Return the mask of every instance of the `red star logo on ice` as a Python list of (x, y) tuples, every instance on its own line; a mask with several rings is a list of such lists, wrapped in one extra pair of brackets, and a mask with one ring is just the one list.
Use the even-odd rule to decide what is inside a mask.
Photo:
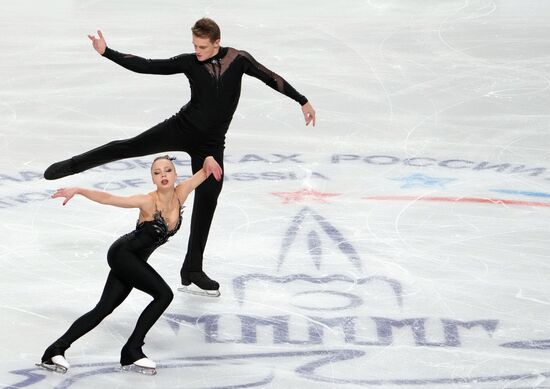
[(325, 193), (310, 189), (304, 189), (294, 192), (273, 192), (272, 194), (279, 197), (283, 198), (283, 203), (286, 204), (293, 202), (302, 202), (308, 200), (313, 200), (322, 203), (326, 203), (325, 198), (339, 196), (339, 194), (333, 193)]

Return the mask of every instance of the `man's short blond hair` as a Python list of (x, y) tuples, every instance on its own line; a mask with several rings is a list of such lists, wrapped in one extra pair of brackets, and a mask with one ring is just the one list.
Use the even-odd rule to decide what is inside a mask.
[(213, 43), (221, 38), (221, 34), (220, 29), (216, 22), (209, 18), (204, 17), (198, 20), (191, 29), (194, 35), (200, 38), (207, 38)]

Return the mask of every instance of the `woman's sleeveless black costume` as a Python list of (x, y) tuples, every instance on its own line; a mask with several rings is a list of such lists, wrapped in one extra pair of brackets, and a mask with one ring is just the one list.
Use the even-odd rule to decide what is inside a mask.
[(180, 203), (180, 214), (176, 226), (170, 230), (160, 211), (156, 210), (153, 220), (138, 223), (135, 230), (122, 236), (113, 243), (108, 251), (107, 257), (108, 263), (111, 268), (101, 297), (97, 305), (93, 309), (76, 320), (66, 332), (46, 350), (42, 358), (42, 362), (49, 361), (56, 355), (64, 355), (65, 350), (69, 348), (72, 343), (94, 328), (107, 316), (126, 299), (132, 289), (137, 288), (153, 297), (153, 301), (144, 309), (137, 322), (134, 330), (122, 349), (120, 361), (122, 365), (128, 365), (145, 356), (142, 351), (145, 336), (169, 305), (173, 298), (173, 293), (165, 281), (147, 262), (150, 255), (178, 231), (181, 225), (183, 208)]

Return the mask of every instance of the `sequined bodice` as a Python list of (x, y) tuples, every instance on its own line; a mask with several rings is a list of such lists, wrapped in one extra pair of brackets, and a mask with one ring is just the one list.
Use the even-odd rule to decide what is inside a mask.
[(160, 245), (166, 243), (171, 236), (175, 235), (181, 226), (183, 210), (185, 207), (180, 204), (179, 207), (180, 208), (178, 220), (174, 228), (170, 231), (168, 224), (162, 215), (162, 211), (156, 210), (153, 216), (153, 220), (148, 220), (140, 222), (138, 218), (136, 227), (136, 231), (145, 230), (143, 229), (151, 230), (155, 236), (153, 237), (155, 244)]

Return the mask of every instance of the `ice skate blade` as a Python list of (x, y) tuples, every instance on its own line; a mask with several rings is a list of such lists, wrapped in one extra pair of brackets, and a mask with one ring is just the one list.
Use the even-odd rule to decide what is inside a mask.
[(63, 374), (67, 373), (68, 369), (65, 367), (60, 365), (54, 364), (49, 364), (44, 362), (42, 363), (36, 363), (35, 365), (44, 369), (58, 373)]
[(151, 368), (139, 366), (134, 364), (130, 365), (121, 366), (121, 370), (127, 372), (132, 372), (139, 373), (145, 375), (156, 375), (157, 373), (156, 369), (155, 368)]
[(188, 286), (183, 286), (178, 288), (178, 291), (186, 293), (200, 296), (211, 297), (218, 297), (222, 294), (217, 290), (203, 290), (199, 288), (192, 288)]

